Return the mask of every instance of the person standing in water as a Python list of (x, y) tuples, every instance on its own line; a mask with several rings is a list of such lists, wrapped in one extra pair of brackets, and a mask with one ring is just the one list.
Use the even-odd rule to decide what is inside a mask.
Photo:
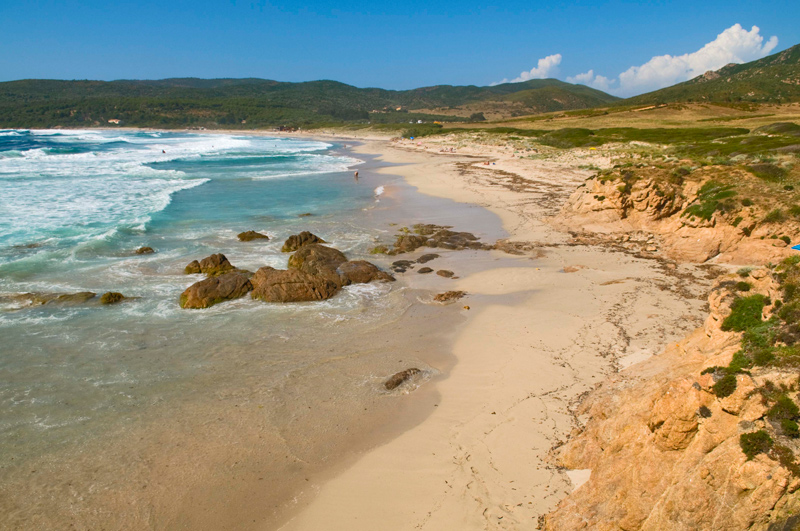
[(354, 174), (354, 178), (355, 182), (358, 182), (359, 178), (359, 174), (358, 171), (355, 171)]

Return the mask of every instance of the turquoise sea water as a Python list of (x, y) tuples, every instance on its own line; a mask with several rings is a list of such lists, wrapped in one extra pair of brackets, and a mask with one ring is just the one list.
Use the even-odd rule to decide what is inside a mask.
[[(137, 505), (141, 492), (127, 486), (153, 480), (155, 459), (187, 460), (184, 467), (197, 470), (227, 458), (216, 446), (195, 448), (191, 455), (175, 449), (213, 435), (234, 441), (258, 433), (262, 463), (261, 476), (280, 473), (290, 485), (284, 463), (263, 464), (277, 445), (303, 455), (308, 466), (338, 443), (321, 439), (312, 444), (307, 435), (315, 430), (334, 431), (377, 396), (381, 380), (405, 356), (383, 356), (387, 341), (377, 330), (401, 316), (409, 307), (400, 287), (389, 284), (351, 285), (326, 302), (283, 305), (267, 304), (245, 298), (196, 312), (178, 307), (179, 293), (202, 277), (182, 274), (186, 263), (222, 251), (235, 266), (254, 271), (265, 264), (285, 269), (288, 256), (279, 249), (288, 235), (310, 229), (353, 258), (367, 258), (374, 239), (389, 233), (371, 218), (381, 208), (379, 180), (355, 182), (351, 168), (361, 162), (331, 144), (306, 140), (233, 135), (114, 131), (0, 131), (0, 440), (0, 512), (14, 517), (15, 526), (41, 516), (43, 529), (68, 517), (78, 524), (104, 522), (114, 514), (131, 521), (151, 521), (175, 509), (161, 507), (169, 498), (154, 498), (146, 510)], [(135, 299), (111, 307), (97, 304), (27, 306), (12, 296), (22, 293), (68, 293), (117, 291)], [(251, 431), (226, 424), (224, 411), (247, 402)], [(271, 236), (270, 241), (238, 242), (236, 234), (253, 229)], [(176, 488), (189, 488), (205, 479), (176, 479)], [(156, 254), (134, 255), (140, 246), (154, 247)]]

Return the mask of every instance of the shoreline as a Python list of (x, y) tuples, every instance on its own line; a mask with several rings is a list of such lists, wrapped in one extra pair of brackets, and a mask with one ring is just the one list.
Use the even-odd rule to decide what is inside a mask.
[(312, 487), (314, 498), (279, 529), (283, 531), (311, 529), (515, 529), (533, 526), (588, 474), (566, 474), (549, 463), (549, 450), (565, 439), (576, 425), (570, 407), (581, 396), (617, 370), (621, 360), (636, 361), (661, 352), (668, 342), (679, 340), (702, 322), (703, 272), (690, 264), (676, 268), (698, 292), (696, 299), (686, 300), (682, 294), (663, 289), (665, 280), (673, 273), (660, 262), (609, 251), (605, 248), (571, 244), (567, 235), (552, 228), (544, 222), (584, 177), (584, 173), (563, 165), (522, 161), (499, 157), (494, 168), (482, 168), (462, 155), (452, 156), (399, 148), (385, 142), (351, 138), (364, 143), (352, 150), (374, 155), (395, 165), (379, 172), (399, 174), (422, 194), (441, 197), (487, 209), (497, 215), (523, 255), (514, 257), (495, 250), (471, 259), (483, 263), (450, 285), (467, 292), (468, 320), (453, 344), (454, 367), (433, 384), (441, 398), (437, 404), (428, 404), (421, 394), (416, 407), (432, 410), (422, 421), (381, 446), (368, 451), (327, 482)]

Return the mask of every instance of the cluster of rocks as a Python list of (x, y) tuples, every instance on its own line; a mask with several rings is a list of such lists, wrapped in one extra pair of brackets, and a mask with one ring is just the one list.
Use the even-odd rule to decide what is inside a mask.
[(494, 246), (480, 242), (478, 237), (469, 232), (458, 232), (450, 230), (452, 226), (442, 226), (431, 224), (415, 224), (410, 231), (406, 228), (400, 229), (402, 233), (397, 236), (392, 248), (383, 245), (373, 248), (373, 254), (382, 254), (395, 255), (414, 251), (420, 247), (439, 248), (453, 250), (473, 249), (484, 250), (492, 250)]
[[(391, 268), (395, 273), (404, 273), (410, 269), (414, 269), (416, 264), (425, 264), (435, 259), (440, 257), (440, 255), (431, 253), (422, 255), (416, 260), (398, 260), (392, 263)], [(447, 278), (459, 278), (454, 276), (454, 272), (449, 270), (438, 270), (435, 274)], [(419, 269), (416, 273), (423, 274), (428, 274), (434, 272), (434, 269), (426, 266)]]
[(324, 300), (333, 296), (343, 287), (351, 284), (378, 281), (395, 281), (394, 277), (368, 262), (359, 260), (350, 261), (341, 251), (321, 244), (324, 240), (308, 232), (289, 237), (284, 245), (283, 250), (291, 249), (296, 251), (288, 260), (288, 269), (280, 270), (267, 266), (258, 269), (255, 273), (235, 268), (223, 254), (214, 254), (200, 261), (194, 261), (185, 268), (186, 274), (201, 273), (209, 277), (188, 287), (180, 296), (180, 305), (184, 308), (207, 308), (224, 301), (236, 299), (250, 293), (252, 298), (268, 302), (295, 302)]

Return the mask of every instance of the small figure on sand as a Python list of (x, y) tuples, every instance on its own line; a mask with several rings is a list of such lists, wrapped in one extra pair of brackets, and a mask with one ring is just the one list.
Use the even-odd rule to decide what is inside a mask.
[(359, 178), (359, 173), (360, 172), (356, 171), (354, 173), (354, 178), (355, 182), (358, 182)]

